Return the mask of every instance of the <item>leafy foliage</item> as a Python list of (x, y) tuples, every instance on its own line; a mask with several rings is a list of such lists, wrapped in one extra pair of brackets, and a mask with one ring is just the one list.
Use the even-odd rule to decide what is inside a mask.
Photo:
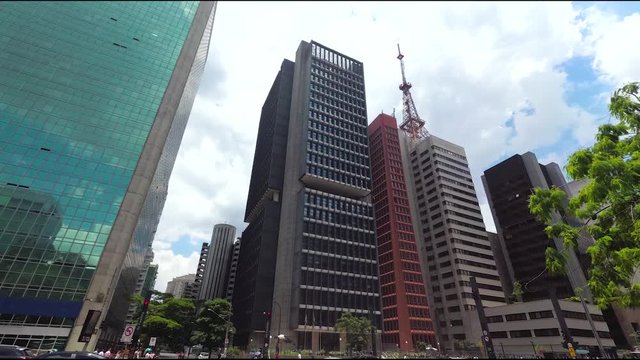
[(516, 281), (513, 282), (512, 298), (516, 301), (521, 301), (523, 293), (524, 293), (522, 286), (520, 282), (516, 280)]
[(372, 327), (370, 320), (366, 317), (360, 316), (356, 316), (349, 312), (344, 312), (336, 323), (336, 328), (340, 331), (346, 332), (347, 336), (347, 344), (351, 350), (362, 351), (367, 347), (368, 341)]
[[(145, 338), (152, 337), (157, 337), (159, 342), (174, 351), (180, 351), (187, 342), (195, 319), (195, 304), (191, 299), (175, 298), (170, 294), (153, 291), (145, 320), (142, 329), (142, 333), (146, 335)], [(131, 301), (140, 305), (134, 316), (134, 323), (138, 321), (141, 315), (141, 306), (144, 298), (141, 295), (136, 294), (132, 296)]]
[(204, 302), (195, 322), (195, 329), (190, 340), (194, 343), (199, 343), (203, 345), (209, 350), (209, 355), (216, 348), (224, 346), (225, 334), (228, 329), (230, 334), (236, 331), (230, 321), (232, 314), (232, 309), (231, 305), (227, 300), (218, 298)]
[[(548, 236), (562, 239), (566, 249), (576, 249), (583, 229), (596, 240), (586, 250), (592, 261), (588, 276), (588, 285), (593, 293), (596, 304), (603, 308), (613, 303), (623, 307), (640, 307), (640, 285), (638, 281), (640, 262), (640, 111), (639, 83), (630, 83), (616, 90), (612, 95), (609, 107), (610, 114), (618, 121), (614, 124), (601, 125), (596, 136), (596, 143), (590, 148), (578, 150), (569, 157), (566, 168), (570, 177), (577, 180), (589, 178), (589, 183), (565, 206), (565, 193), (559, 189), (535, 189), (529, 200), (529, 209), (536, 218), (548, 225), (546, 232)], [(566, 254), (549, 247), (546, 252), (546, 268), (552, 272), (565, 272)], [(561, 213), (564, 218), (564, 213), (586, 220), (583, 226), (575, 227), (564, 222), (554, 221), (553, 214)]]

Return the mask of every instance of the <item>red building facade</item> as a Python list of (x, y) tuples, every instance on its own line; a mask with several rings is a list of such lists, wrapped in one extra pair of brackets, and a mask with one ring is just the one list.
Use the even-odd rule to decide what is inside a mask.
[(396, 344), (401, 351), (412, 351), (419, 341), (436, 347), (436, 339), (429, 310), (412, 222), (401, 157), (398, 128), (394, 117), (381, 113), (368, 127), (369, 148), (372, 178), (372, 195), (378, 247), (379, 270), (383, 313), (383, 329), (382, 342), (386, 344)]

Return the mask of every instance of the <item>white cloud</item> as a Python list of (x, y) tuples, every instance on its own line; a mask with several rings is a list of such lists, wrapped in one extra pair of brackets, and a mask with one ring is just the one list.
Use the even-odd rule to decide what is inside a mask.
[(591, 47), (590, 51), (594, 56), (594, 68), (598, 70), (601, 78), (614, 86), (618, 86), (626, 82), (640, 80), (640, 52), (634, 41), (640, 34), (640, 14), (636, 13), (621, 19), (613, 14), (606, 13), (593, 7), (586, 12), (586, 22), (590, 25), (588, 38)]
[(167, 283), (173, 279), (173, 278), (191, 273), (195, 273), (197, 263), (199, 259), (199, 252), (193, 252), (187, 257), (175, 254), (170, 250), (160, 250), (154, 249), (155, 255), (153, 263), (159, 264), (158, 273), (155, 285), (155, 289), (161, 291), (165, 291)]
[[(567, 130), (581, 145), (593, 140), (596, 118), (584, 109), (568, 105), (565, 97), (570, 85), (558, 65), (575, 56), (594, 55), (595, 66), (603, 78), (613, 83), (640, 76), (640, 48), (629, 42), (640, 32), (640, 15), (620, 19), (594, 8), (579, 14), (569, 2), (536, 3), (461, 3), (453, 5), (437, 2), (219, 2), (208, 63), (171, 179), (168, 197), (154, 247), (166, 250), (183, 235), (189, 235), (192, 241), (208, 241), (215, 223), (228, 222), (238, 227), (238, 237), (244, 228), (243, 217), (261, 108), (284, 57), (295, 61), (295, 52), (301, 40), (315, 40), (364, 63), (369, 118), (373, 119), (382, 109), (389, 114), (395, 107), (397, 116), (401, 118), (400, 66), (398, 61), (396, 43), (400, 42), (405, 58), (407, 75), (419, 113), (432, 133), (465, 147), (487, 227), (494, 228), (479, 177), (483, 170), (501, 158), (562, 142)], [(180, 260), (190, 262), (190, 267), (172, 262), (160, 263), (160, 273), (165, 278), (195, 271), (197, 256)], [(534, 112), (522, 112), (530, 106)], [(512, 115), (512, 127), (506, 122)]]

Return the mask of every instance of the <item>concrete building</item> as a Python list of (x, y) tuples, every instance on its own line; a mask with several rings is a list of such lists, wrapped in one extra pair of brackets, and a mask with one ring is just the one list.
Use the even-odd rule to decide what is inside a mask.
[(204, 276), (209, 249), (209, 242), (203, 242), (196, 271), (195, 276), (193, 283), (187, 284), (184, 293), (184, 297), (195, 300), (198, 299), (199, 294)]
[(234, 242), (229, 265), (229, 269), (227, 273), (226, 284), (226, 299), (232, 303), (233, 293), (235, 288), (237, 271), (238, 262), (240, 250), (241, 242), (240, 238), (239, 238)]
[(142, 293), (146, 293), (149, 291), (154, 289), (157, 278), (157, 277), (159, 266), (158, 264), (151, 264), (148, 268), (144, 283), (142, 290)]
[(382, 342), (390, 349), (398, 348), (401, 352), (413, 352), (419, 341), (436, 347), (437, 342), (434, 331), (421, 268), (409, 204), (399, 142), (398, 127), (394, 117), (382, 113), (368, 126), (368, 134), (372, 179), (372, 193), (378, 250), (380, 282), (382, 298), (383, 327)]
[[(64, 271), (55, 271), (40, 257), (11, 258), (8, 247), (0, 247), (1, 262), (11, 262), (13, 271), (0, 275), (0, 301), (3, 305), (2, 313), (6, 318), (0, 331), (0, 343), (24, 345), (36, 350), (62, 349), (79, 350), (113, 345), (121, 336), (129, 307), (129, 298), (133, 294), (164, 203), (168, 180), (206, 61), (216, 2), (186, 2), (40, 3), (36, 6), (25, 2), (6, 2), (0, 13), (0, 48), (14, 50), (0, 52), (0, 146), (0, 184), (11, 192), (0, 199), (0, 204), (11, 203), (26, 189), (52, 197), (59, 206), (59, 214), (50, 213), (44, 220), (62, 224), (58, 232), (51, 235), (51, 243), (39, 242), (35, 248), (53, 247), (50, 254), (61, 261)], [(35, 228), (24, 233), (15, 233), (10, 229), (1, 228), (1, 244), (23, 243), (22, 237), (39, 236), (31, 233)], [(29, 216), (12, 206), (5, 215), (13, 218)]]
[[(232, 300), (234, 310), (233, 321), (237, 330), (234, 340), (236, 345), (245, 347), (251, 345), (249, 337), (257, 332), (266, 330), (266, 320), (262, 313), (271, 309), (271, 301), (264, 299), (273, 299), (273, 291), (278, 243), (287, 140), (289, 124), (294, 67), (294, 63), (288, 60), (284, 60), (262, 108), (258, 132), (244, 219), (248, 224), (241, 237), (242, 243), (239, 254), (235, 282), (243, 285), (234, 289)], [(262, 339), (249, 350), (260, 347)]]
[(195, 278), (195, 274), (187, 274), (179, 277), (175, 277), (170, 281), (167, 284), (166, 288), (165, 293), (170, 293), (176, 298), (181, 298), (185, 297), (185, 291), (189, 290), (188, 286), (194, 282)]
[(216, 224), (214, 227), (206, 262), (201, 288), (199, 292), (198, 299), (203, 300), (208, 300), (216, 298), (226, 298), (226, 284), (236, 230), (234, 226), (227, 224)]
[[(586, 279), (580, 267), (576, 252), (569, 252), (568, 264), (570, 276), (558, 275), (553, 276), (546, 271), (545, 258), (545, 251), (548, 245), (560, 250), (564, 249), (561, 239), (550, 240), (544, 232), (545, 225), (538, 222), (528, 209), (528, 199), (534, 187), (549, 188), (553, 186), (563, 187), (567, 184), (558, 165), (554, 163), (545, 165), (539, 164), (535, 155), (530, 152), (521, 155), (515, 155), (486, 170), (482, 179), (498, 234), (498, 242), (505, 259), (509, 281), (505, 290), (507, 296), (511, 296), (513, 281), (518, 281), (523, 287), (524, 292), (521, 300), (528, 301), (549, 298), (549, 288), (555, 286), (558, 298), (566, 298), (574, 295), (573, 288), (580, 287), (585, 289), (585, 297), (590, 300), (591, 296), (586, 285)], [(553, 220), (560, 221), (560, 217), (556, 213)]]
[[(546, 299), (495, 307), (485, 308), (485, 313), (496, 354), (502, 354), (506, 358), (516, 358), (523, 355), (544, 355), (549, 358), (562, 358), (568, 355), (568, 351), (562, 347), (561, 328), (551, 300)], [(598, 345), (581, 303), (577, 302), (558, 300), (559, 305), (576, 346), (577, 352), (583, 354), (587, 351), (598, 355)], [(608, 327), (599, 308), (595, 305), (587, 304), (588, 309), (603, 346), (609, 354), (615, 353), (615, 344), (610, 335)]]
[(400, 136), (404, 170), (407, 177), (407, 186), (416, 234), (418, 241), (432, 317), (436, 325), (436, 330), (439, 340), (438, 348), (453, 349), (462, 341), (476, 342), (482, 335), (477, 311), (470, 287), (470, 277), (476, 277), (482, 304), (486, 307), (505, 305), (505, 298), (492, 249), (483, 221), (465, 153), (464, 148), (432, 135), (413, 143), (404, 133)]
[[(315, 42), (308, 43), (303, 41), (297, 50), (291, 94), (283, 187), (277, 197), (282, 199), (272, 303), (267, 309), (272, 311), (272, 328), (294, 342), (288, 346), (318, 351), (344, 349), (346, 338), (335, 329), (335, 323), (342, 313), (349, 312), (369, 317), (377, 330), (381, 329), (381, 321), (376, 242), (374, 230), (372, 205), (369, 196), (371, 185), (368, 152), (366, 106), (362, 63)], [(250, 336), (258, 344), (263, 343), (266, 337), (256, 328)]]
[[(152, 244), (149, 244), (145, 258), (142, 271), (140, 273), (136, 284), (136, 288), (134, 293), (139, 295), (144, 296), (143, 289), (148, 272), (150, 265), (154, 258), (154, 253), (152, 249)], [(133, 317), (140, 304), (132, 302), (129, 305), (129, 307), (126, 318), (126, 324), (133, 324)]]

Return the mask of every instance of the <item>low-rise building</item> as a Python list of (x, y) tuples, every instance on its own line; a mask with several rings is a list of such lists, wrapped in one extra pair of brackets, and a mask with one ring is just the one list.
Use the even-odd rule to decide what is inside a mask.
[[(568, 354), (568, 350), (562, 347), (561, 329), (551, 299), (540, 300), (493, 307), (488, 307), (484, 309), (496, 354), (509, 358), (514, 356), (554, 354), (553, 358), (563, 357)], [(602, 357), (598, 349), (598, 343), (581, 303), (567, 300), (558, 300), (559, 304), (564, 316), (570, 335), (573, 339), (575, 348), (578, 353), (590, 352), (592, 359), (596, 356)], [(601, 311), (596, 305), (586, 304), (588, 310), (603, 347), (606, 352), (615, 354), (615, 345)]]

